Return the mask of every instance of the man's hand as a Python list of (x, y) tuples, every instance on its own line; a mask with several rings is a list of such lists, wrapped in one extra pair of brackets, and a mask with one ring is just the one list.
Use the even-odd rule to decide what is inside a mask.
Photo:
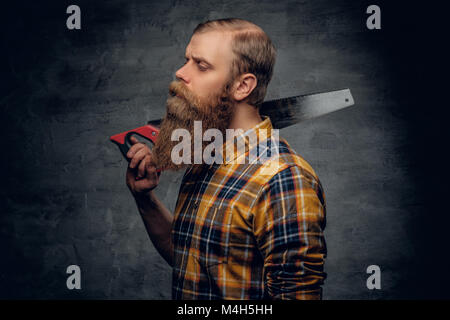
[(139, 211), (143, 220), (149, 236), (155, 247), (164, 259), (172, 266), (173, 262), (173, 246), (171, 240), (171, 230), (173, 221), (173, 217), (171, 213), (157, 198), (151, 191), (158, 185), (160, 172), (156, 172), (156, 167), (151, 163), (152, 153), (149, 147), (144, 144), (139, 142), (134, 136), (130, 138), (132, 145), (127, 154), (127, 158), (130, 159), (126, 174), (126, 183), (134, 197)]
[(147, 194), (158, 185), (160, 173), (156, 171), (156, 167), (151, 164), (152, 153), (149, 147), (144, 144), (139, 142), (135, 137), (131, 137), (130, 139), (133, 144), (128, 151), (127, 156), (130, 160), (126, 175), (126, 183), (131, 192), (135, 197)]

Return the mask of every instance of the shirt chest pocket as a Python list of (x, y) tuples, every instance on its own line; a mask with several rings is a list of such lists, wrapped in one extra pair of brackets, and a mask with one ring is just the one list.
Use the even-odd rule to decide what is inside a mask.
[(206, 212), (201, 222), (197, 227), (197, 249), (196, 251), (198, 260), (201, 265), (208, 267), (222, 263), (227, 263), (230, 247), (230, 234), (232, 214), (232, 209), (225, 204), (213, 204)]

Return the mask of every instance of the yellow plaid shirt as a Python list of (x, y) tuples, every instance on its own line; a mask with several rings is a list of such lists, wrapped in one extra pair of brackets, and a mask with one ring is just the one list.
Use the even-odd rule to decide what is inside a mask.
[[(244, 141), (247, 148), (245, 153), (236, 152), (222, 164), (192, 166), (187, 169), (183, 177), (175, 210), (172, 231), (172, 239), (174, 247), (172, 295), (174, 299), (321, 299), (322, 285), (326, 275), (323, 269), (327, 250), (323, 232), (326, 224), (326, 209), (324, 193), (319, 179), (309, 164), (292, 150), (285, 140), (273, 141), (272, 126), (269, 117), (265, 119), (252, 129), (261, 138), (260, 129), (267, 129), (270, 133), (261, 139), (278, 149), (277, 155), (264, 163), (239, 163), (238, 157), (249, 159), (250, 150), (256, 150), (255, 142), (247, 138), (249, 131), (236, 137)], [(234, 148), (233, 140), (226, 140), (223, 146), (225, 153)]]

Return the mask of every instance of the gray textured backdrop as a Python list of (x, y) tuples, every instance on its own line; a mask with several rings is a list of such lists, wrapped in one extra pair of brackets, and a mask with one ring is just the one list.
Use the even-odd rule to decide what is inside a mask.
[[(354, 107), (281, 130), (281, 134), (316, 170), (324, 186), (328, 205), (326, 237), (329, 252), (325, 268), (328, 275), (324, 289), (324, 299), (379, 299), (447, 297), (445, 273), (449, 265), (445, 248), (447, 219), (439, 206), (446, 194), (439, 184), (442, 162), (436, 157), (443, 124), (439, 115), (430, 111), (431, 102), (422, 94), (424, 89), (435, 89), (436, 78), (426, 77), (434, 58), (428, 57), (437, 33), (416, 20), (423, 9), (382, 4), (382, 30), (370, 31), (365, 27), (367, 3), (351, 1), (113, 1), (76, 1), (82, 12), (82, 30), (70, 31), (66, 29), (67, 1), (17, 3), (2, 10), (2, 85), (1, 106), (2, 154), (0, 298), (170, 299), (171, 270), (151, 244), (125, 183), (126, 163), (116, 146), (108, 141), (109, 136), (139, 126), (164, 115), (168, 84), (183, 61), (184, 51), (194, 27), (200, 22), (211, 18), (241, 17), (259, 24), (272, 39), (278, 51), (278, 59), (266, 99), (349, 87), (357, 103)], [(157, 193), (169, 208), (173, 210), (182, 173), (163, 173)], [(82, 273), (82, 291), (67, 291), (65, 269), (70, 264), (80, 265)], [(366, 288), (366, 267), (372, 264), (380, 265), (382, 273), (382, 290), (371, 291)]]

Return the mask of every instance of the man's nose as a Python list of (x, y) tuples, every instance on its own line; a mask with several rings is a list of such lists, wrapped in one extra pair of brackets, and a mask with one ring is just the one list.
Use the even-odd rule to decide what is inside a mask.
[(186, 84), (190, 83), (189, 82), (189, 79), (186, 71), (186, 64), (179, 69), (178, 69), (175, 75), (178, 80), (181, 81), (182, 81)]

